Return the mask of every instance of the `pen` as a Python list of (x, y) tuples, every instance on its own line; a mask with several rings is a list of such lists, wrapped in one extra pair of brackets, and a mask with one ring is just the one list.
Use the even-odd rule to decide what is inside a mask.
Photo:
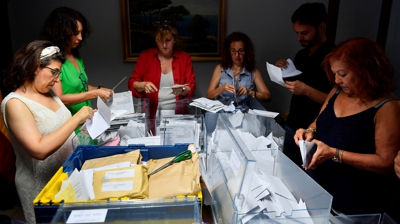
[(114, 91), (117, 86), (122, 83), (122, 81), (126, 79), (127, 76), (125, 76), (121, 81), (116, 84), (112, 90)]

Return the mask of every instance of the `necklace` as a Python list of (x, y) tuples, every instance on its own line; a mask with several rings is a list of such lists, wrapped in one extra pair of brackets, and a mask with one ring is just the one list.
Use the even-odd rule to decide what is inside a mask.
[(165, 62), (165, 60), (162, 60), (160, 64), (161, 64), (161, 68), (162, 70), (164, 66), (163, 65)]
[(164, 67), (164, 63), (172, 61), (172, 58), (163, 60), (160, 59), (162, 58), (159, 58), (161, 67), (162, 70)]

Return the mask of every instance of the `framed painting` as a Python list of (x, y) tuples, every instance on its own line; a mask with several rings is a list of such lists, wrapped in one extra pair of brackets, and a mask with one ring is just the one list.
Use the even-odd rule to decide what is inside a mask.
[(151, 32), (153, 22), (162, 19), (169, 20), (178, 29), (180, 47), (186, 52), (191, 55), (192, 61), (208, 61), (221, 59), (222, 44), (226, 33), (226, 0), (208, 0), (204, 1), (194, 0), (120, 0), (121, 8), (121, 16), (124, 62), (132, 62), (136, 61), (140, 53), (144, 50), (155, 46)]

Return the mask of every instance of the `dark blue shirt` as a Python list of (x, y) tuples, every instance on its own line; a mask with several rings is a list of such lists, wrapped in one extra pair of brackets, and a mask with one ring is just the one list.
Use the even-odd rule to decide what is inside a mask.
[[(318, 166), (315, 171), (316, 177), (316, 181), (333, 196), (332, 208), (340, 212), (347, 214), (370, 214), (383, 212), (388, 186), (388, 178), (382, 175), (357, 168), (353, 166), (343, 163), (339, 163), (328, 160)], [(379, 103), (375, 106), (356, 114), (344, 117), (336, 117), (334, 110), (334, 103), (340, 91), (339, 89), (331, 98), (326, 107), (319, 116), (317, 120), (317, 139), (323, 142), (329, 146), (349, 152), (365, 154), (375, 154), (375, 125), (374, 118), (376, 113), (379, 109), (386, 101)]]
[[(293, 81), (298, 80), (313, 88), (325, 93), (329, 93), (332, 88), (322, 67), (323, 58), (336, 46), (332, 43), (326, 40), (318, 50), (311, 55), (308, 48), (305, 48), (299, 51), (296, 55), (293, 62), (296, 67), (296, 69), (302, 72), (300, 75), (285, 79), (285, 81)], [(287, 124), (291, 129), (295, 131), (300, 128), (307, 128), (315, 119), (318, 115), (322, 105), (304, 95), (292, 95), (289, 114), (287, 120)]]

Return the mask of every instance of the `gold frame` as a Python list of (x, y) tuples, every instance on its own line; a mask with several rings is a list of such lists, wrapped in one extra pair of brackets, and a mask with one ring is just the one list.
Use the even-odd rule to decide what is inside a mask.
[[(218, 52), (214, 53), (215, 52), (205, 53), (193, 53), (187, 52), (190, 54), (193, 61), (212, 61), (221, 60), (221, 54), (223, 47), (223, 41), (225, 37), (226, 33), (226, 0), (219, 0), (220, 9), (219, 10), (218, 45)], [(121, 12), (122, 37), (123, 45), (123, 52), (124, 62), (136, 62), (140, 53), (140, 52), (131, 53), (131, 48), (130, 43), (131, 43), (129, 30), (130, 30), (128, 17), (129, 13), (129, 0), (120, 0)]]

